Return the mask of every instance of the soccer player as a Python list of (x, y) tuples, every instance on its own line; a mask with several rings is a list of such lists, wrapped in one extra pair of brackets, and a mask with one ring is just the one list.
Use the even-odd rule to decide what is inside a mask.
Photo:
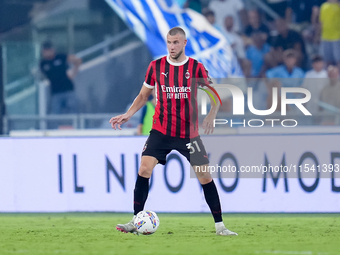
[[(155, 166), (159, 163), (165, 165), (167, 156), (173, 149), (185, 156), (195, 170), (198, 179), (202, 186), (205, 198), (213, 216), (217, 235), (238, 235), (224, 227), (219, 196), (215, 184), (209, 172), (202, 171), (209, 165), (208, 157), (198, 132), (198, 118), (196, 98), (199, 80), (206, 84), (209, 80), (208, 74), (203, 65), (196, 60), (185, 55), (186, 37), (184, 30), (179, 27), (174, 27), (167, 33), (167, 46), (169, 55), (153, 61), (149, 65), (144, 83), (140, 92), (127, 112), (121, 115), (111, 118), (110, 122), (113, 129), (121, 129), (121, 125), (129, 120), (146, 102), (153, 88), (157, 99), (152, 129), (143, 149), (141, 163), (134, 191), (134, 215), (132, 220), (125, 224), (118, 224), (116, 227), (118, 231), (135, 233), (136, 229), (133, 223), (135, 216), (144, 209), (149, 189), (149, 179)], [(213, 132), (213, 123), (220, 105), (212, 102), (210, 111), (202, 125), (207, 135)]]

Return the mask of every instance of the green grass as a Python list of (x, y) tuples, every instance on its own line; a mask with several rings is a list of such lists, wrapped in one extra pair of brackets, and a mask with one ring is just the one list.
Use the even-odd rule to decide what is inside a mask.
[(100, 255), (113, 254), (210, 254), (240, 254), (244, 255), (251, 254), (297, 254), (330, 255), (340, 254), (340, 214), (227, 214), (223, 216), (227, 227), (232, 230), (238, 232), (239, 236), (215, 236), (213, 218), (208, 214), (159, 214), (161, 225), (155, 234), (148, 236), (141, 236), (121, 233), (115, 230), (115, 224), (124, 223), (131, 219), (131, 215), (127, 214), (103, 213), (64, 213), (59, 214), (0, 214), (0, 255), (15, 254), (47, 255), (52, 254), (96, 254)]

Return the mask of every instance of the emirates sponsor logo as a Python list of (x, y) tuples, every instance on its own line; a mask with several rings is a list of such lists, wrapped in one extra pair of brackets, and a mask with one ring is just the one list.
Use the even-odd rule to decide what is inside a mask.
[(169, 93), (169, 92), (172, 93), (186, 93), (191, 92), (191, 87), (168, 87), (164, 85), (161, 85), (162, 91), (162, 92)]
[(162, 92), (166, 93), (166, 98), (169, 99), (184, 99), (189, 98), (188, 93), (192, 92), (191, 91), (191, 87), (168, 87), (164, 85), (161, 85)]

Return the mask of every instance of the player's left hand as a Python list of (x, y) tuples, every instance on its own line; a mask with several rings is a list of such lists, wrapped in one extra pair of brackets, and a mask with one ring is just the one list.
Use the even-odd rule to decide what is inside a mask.
[(213, 114), (208, 114), (206, 118), (205, 118), (203, 122), (202, 127), (204, 130), (204, 134), (207, 134), (208, 135), (213, 133), (214, 129), (214, 122), (215, 116), (211, 115)]
[(110, 122), (113, 129), (116, 130), (117, 126), (120, 131), (121, 129), (121, 125), (126, 122), (130, 119), (130, 117), (126, 112), (125, 114), (119, 115), (115, 117), (111, 118), (109, 122)]

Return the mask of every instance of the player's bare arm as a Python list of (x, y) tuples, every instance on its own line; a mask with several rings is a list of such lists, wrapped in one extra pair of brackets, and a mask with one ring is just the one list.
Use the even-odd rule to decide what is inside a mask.
[[(216, 119), (216, 116), (218, 112), (220, 105), (219, 99), (214, 101), (209, 95), (211, 106), (210, 110), (208, 114), (204, 120), (202, 124), (202, 128), (204, 129), (204, 134), (206, 134), (208, 135), (213, 133), (214, 129), (214, 119)], [(205, 89), (208, 90), (213, 96), (214, 92), (211, 89), (207, 88)]]
[(150, 89), (143, 85), (138, 96), (135, 99), (133, 103), (126, 113), (121, 115), (116, 116), (110, 119), (110, 121), (112, 128), (116, 130), (117, 126), (121, 131), (121, 125), (128, 121), (133, 115), (145, 105), (148, 99), (152, 92), (152, 89)]

